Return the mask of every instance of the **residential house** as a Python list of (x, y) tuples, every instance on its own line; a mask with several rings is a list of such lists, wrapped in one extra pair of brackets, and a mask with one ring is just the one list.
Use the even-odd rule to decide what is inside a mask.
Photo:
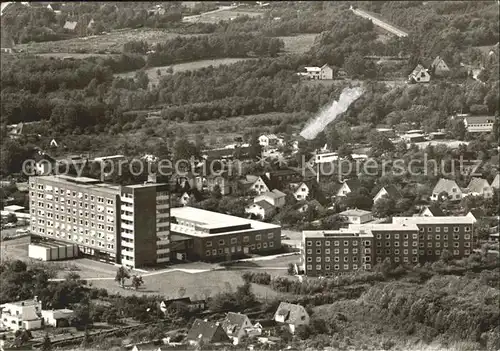
[(213, 192), (217, 185), (220, 189), (222, 195), (226, 195), (232, 192), (232, 182), (227, 175), (227, 173), (223, 173), (219, 174), (213, 174), (206, 176), (196, 176), (194, 180), (195, 182), (194, 186), (200, 191), (204, 191)]
[(480, 219), (486, 216), (485, 212), (481, 209), (479, 208), (478, 208), (470, 210), (467, 214), (466, 217), (470, 218), (474, 221), (472, 222), (475, 223)]
[(343, 181), (342, 183), (336, 194), (337, 197), (340, 197), (347, 196), (349, 193), (358, 191), (361, 186), (361, 184), (357, 178), (353, 178)]
[(467, 195), (478, 196), (482, 196), (485, 198), (491, 198), (493, 195), (493, 189), (490, 185), (486, 179), (474, 177), (470, 180), (467, 189), (468, 190)]
[(70, 318), (74, 315), (74, 311), (69, 309), (59, 309), (57, 310), (41, 310), (41, 314), (43, 321), (43, 325), (48, 326), (56, 327), (60, 327), (69, 326)]
[(414, 70), (413, 70), (409, 76), (409, 82), (414, 83), (426, 83), (430, 82), (430, 75), (428, 69), (426, 69), (420, 64), (418, 64)]
[(314, 67), (309, 66), (305, 67), (304, 66), (305, 72), (300, 72), (299, 75), (306, 77), (310, 79), (321, 80), (329, 80), (333, 79), (333, 69), (327, 64), (322, 65), (324, 66), (318, 67), (314, 66)]
[(284, 139), (274, 134), (269, 134), (265, 135), (261, 135), (259, 138), (259, 143), (262, 147), (277, 146), (282, 146), (284, 143)]
[(260, 201), (265, 201), (277, 208), (282, 208), (285, 204), (285, 202), (286, 194), (276, 189), (274, 189), (270, 192), (266, 192), (254, 198), (254, 202), (256, 203)]
[(433, 75), (440, 76), (445, 76), (449, 74), (450, 70), (448, 66), (445, 62), (440, 56), (436, 56), (436, 57), (433, 61), (430, 66), (430, 69)]
[(230, 312), (225, 316), (227, 317), (222, 321), (222, 327), (228, 336), (233, 340), (233, 344), (237, 345), (241, 339), (247, 335), (246, 329), (253, 328), (253, 326), (249, 318), (245, 314)]
[(441, 140), (445, 139), (446, 135), (446, 133), (442, 132), (432, 132), (430, 133), (429, 134), (429, 138), (432, 140)]
[(273, 319), (278, 323), (282, 323), (287, 325), (291, 333), (294, 333), (297, 327), (301, 325), (308, 325), (310, 321), (310, 317), (306, 310), (303, 306), (297, 304), (293, 304), (286, 302), (281, 302), (277, 309)]
[(240, 187), (244, 191), (254, 191), (258, 194), (262, 194), (270, 191), (269, 185), (269, 181), (265, 175), (258, 176), (250, 175), (246, 175), (245, 179), (239, 179), (238, 183)]
[(61, 14), (61, 9), (63, 4), (61, 3), (49, 3), (46, 8), (58, 15), (59, 14)]
[(444, 212), (442, 210), (439, 206), (433, 205), (429, 205), (431, 206), (424, 206), (416, 216), (423, 217), (434, 217), (445, 216)]
[[(23, 134), (23, 129), (24, 125), (21, 121), (20, 123), (16, 124), (7, 125), (8, 136), (13, 139), (17, 139), (18, 138)], [(3, 45), (3, 39), (2, 41), (2, 47)]]
[(480, 132), (488, 133), (492, 132), (495, 120), (495, 116), (468, 116), (464, 118), (464, 124), (466, 128), (469, 133), (482, 133)]
[(160, 351), (167, 350), (164, 348), (163, 350), (161, 346), (154, 343), (148, 342), (145, 343), (139, 344), (134, 345), (132, 349), (129, 351)]
[(245, 208), (245, 213), (249, 213), (252, 214), (257, 217), (264, 220), (265, 219), (271, 218), (276, 212), (276, 207), (268, 202), (263, 200), (262, 200), (254, 202)]
[(446, 194), (450, 200), (454, 201), (458, 201), (462, 199), (463, 192), (461, 188), (457, 184), (454, 180), (447, 179), (441, 178), (437, 183), (432, 191), (431, 200), (434, 201), (440, 200), (439, 197), (442, 193)]
[(375, 203), (385, 196), (395, 201), (402, 199), (402, 195), (400, 192), (394, 185), (390, 184), (381, 188), (374, 197), (373, 199), (373, 203)]
[(425, 141), (425, 136), (422, 134), (413, 133), (413, 134), (408, 133), (400, 136), (402, 140), (408, 143), (412, 143), (421, 142)]
[(30, 330), (38, 329), (42, 327), (41, 309), (42, 309), (41, 303), (36, 296), (33, 300), (29, 300), (7, 303), (0, 305), (1, 317), (0, 322), (0, 326), (5, 329), (16, 331), (21, 329)]
[(282, 190), (288, 187), (290, 183), (298, 182), (302, 181), (304, 177), (301, 173), (296, 170), (287, 168), (288, 169), (282, 169), (266, 172), (265, 174), (272, 188)]
[(41, 151), (39, 151), (35, 154), (34, 158), (35, 164), (35, 173), (38, 175), (48, 175), (54, 172), (55, 170), (56, 164), (56, 160), (47, 154)]
[(201, 340), (205, 344), (228, 342), (231, 340), (230, 339), (224, 330), (220, 323), (206, 320), (196, 319), (193, 324), (186, 337), (189, 344), (194, 345), (199, 344)]
[(291, 183), (290, 186), (293, 192), (293, 196), (294, 196), (296, 200), (300, 201), (305, 200), (311, 200), (315, 199), (322, 204), (326, 204), (327, 201), (320, 189), (318, 183), (314, 180), (308, 180), (298, 183)]
[(66, 29), (64, 30), (75, 31), (78, 25), (78, 22), (76, 21), (71, 21), (67, 20), (64, 25), (63, 28)]
[(325, 211), (325, 207), (317, 200), (314, 199), (310, 201), (302, 200), (304, 201), (300, 201), (292, 208), (295, 210), (301, 213), (303, 213), (307, 211), (312, 208), (313, 209), (318, 212), (322, 212)]
[(203, 200), (203, 197), (197, 189), (192, 189), (185, 192), (180, 196), (179, 201), (183, 206), (186, 206), (193, 202), (198, 202)]
[(163, 313), (167, 313), (171, 309), (175, 309), (178, 307), (183, 308), (187, 310), (191, 313), (198, 312), (206, 310), (207, 305), (205, 300), (193, 300), (189, 297), (181, 297), (183, 298), (178, 298), (166, 300), (161, 301), (160, 305), (160, 309)]
[(58, 144), (55, 139), (52, 139), (50, 142), (49, 146), (55, 148), (59, 147), (58, 146)]
[(497, 174), (491, 184), (491, 187), (494, 189), (498, 189), (496, 190), (500, 189), (500, 174)]
[(349, 209), (338, 214), (341, 216), (345, 218), (348, 224), (361, 224), (369, 222), (373, 220), (373, 216), (371, 211), (369, 211), (358, 209)]

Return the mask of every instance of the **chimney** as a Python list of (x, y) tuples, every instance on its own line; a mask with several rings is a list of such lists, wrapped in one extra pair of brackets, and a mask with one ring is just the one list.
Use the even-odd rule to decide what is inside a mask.
[(38, 302), (38, 296), (34, 296), (34, 301), (37, 302)]

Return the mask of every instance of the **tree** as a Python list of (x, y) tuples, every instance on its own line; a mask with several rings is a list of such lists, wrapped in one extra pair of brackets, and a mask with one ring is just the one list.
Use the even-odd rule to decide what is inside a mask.
[(17, 223), (18, 220), (16, 215), (13, 213), (9, 213), (7, 216), (7, 222), (10, 223)]
[(178, 295), (180, 298), (184, 297), (185, 293), (186, 293), (186, 289), (184, 287), (180, 287), (178, 291)]
[(445, 249), (444, 248), (441, 254), (440, 259), (440, 260), (445, 263), (447, 263), (451, 260), (452, 256), (449, 250)]
[(385, 218), (388, 217), (394, 213), (395, 207), (395, 203), (393, 199), (387, 196), (383, 196), (383, 197), (379, 199), (375, 202), (373, 206), (372, 211), (375, 217), (381, 218)]
[(119, 283), (122, 288), (124, 288), (125, 280), (130, 278), (130, 275), (126, 268), (122, 266), (120, 266), (116, 272), (115, 281)]
[(49, 336), (48, 333), (46, 333), (42, 342), (40, 349), (42, 351), (51, 351), (52, 349), (52, 344)]
[(250, 142), (249, 153), (249, 157), (253, 159), (256, 159), (261, 156), (262, 148), (260, 144), (258, 135), (256, 131), (254, 130), (251, 135)]
[(144, 283), (142, 276), (133, 275), (132, 280), (132, 286), (136, 289), (134, 290), (138, 290), (140, 286), (142, 286)]

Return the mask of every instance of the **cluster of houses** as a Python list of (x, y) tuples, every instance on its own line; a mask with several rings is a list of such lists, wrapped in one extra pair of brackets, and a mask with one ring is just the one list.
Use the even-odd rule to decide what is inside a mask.
[[(162, 342), (171, 346), (188, 345), (192, 346), (211, 345), (216, 346), (231, 345), (237, 345), (246, 340), (250, 340), (256, 344), (265, 345), (273, 345), (280, 339), (275, 334), (276, 327), (280, 327), (284, 326), (292, 335), (300, 325), (308, 325), (310, 322), (310, 317), (307, 311), (302, 305), (285, 302), (281, 302), (276, 311), (272, 320), (263, 320), (252, 323), (249, 317), (243, 313), (228, 312), (223, 320), (219, 321), (215, 321), (206, 319), (195, 319), (183, 342), (171, 343), (168, 338)], [(133, 345), (132, 351), (139, 351), (152, 350), (159, 351), (163, 350), (161, 345), (151, 347), (151, 343)], [(183, 298), (182, 301), (190, 299)], [(163, 304), (168, 306), (169, 302)], [(182, 299), (175, 299), (177, 302)]]
[(491, 198), (494, 194), (494, 189), (499, 189), (500, 176), (498, 173), (490, 185), (486, 179), (475, 177), (471, 178), (470, 182), (466, 188), (459, 187), (455, 180), (449, 179), (441, 178), (434, 187), (432, 191), (431, 200), (436, 201), (447, 199), (451, 201), (459, 201), (463, 198), (469, 196), (481, 196), (485, 198)]

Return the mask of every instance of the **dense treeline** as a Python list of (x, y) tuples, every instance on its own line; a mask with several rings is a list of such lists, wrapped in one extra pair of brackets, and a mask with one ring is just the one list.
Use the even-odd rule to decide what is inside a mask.
[(180, 62), (193, 61), (203, 59), (234, 57), (246, 57), (250, 55), (275, 57), (284, 47), (283, 41), (275, 38), (264, 37), (241, 33), (242, 34), (231, 34), (188, 37), (181, 37), (179, 36), (164, 43), (158, 44), (154, 47), (154, 51), (148, 56), (148, 65), (153, 67), (167, 65)]

